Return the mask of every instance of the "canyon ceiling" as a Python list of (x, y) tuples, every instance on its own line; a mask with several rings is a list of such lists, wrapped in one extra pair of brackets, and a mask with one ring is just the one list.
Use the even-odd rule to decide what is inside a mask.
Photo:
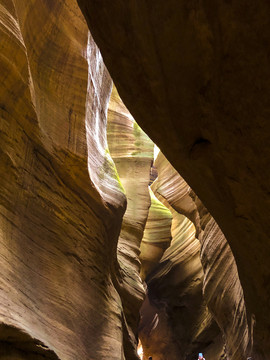
[[(89, 360), (107, 359), (137, 360), (138, 337), (143, 347), (145, 360), (151, 355), (154, 360), (196, 359), (199, 352), (203, 351), (206, 359), (261, 360), (270, 359), (270, 171), (268, 165), (270, 157), (270, 47), (270, 3), (265, 0), (224, 0), (214, 3), (207, 0), (190, 1), (176, 0), (135, 1), (73, 0), (0, 0), (0, 307), (0, 359), (12, 360), (33, 359)], [(154, 160), (154, 142), (161, 149)]]

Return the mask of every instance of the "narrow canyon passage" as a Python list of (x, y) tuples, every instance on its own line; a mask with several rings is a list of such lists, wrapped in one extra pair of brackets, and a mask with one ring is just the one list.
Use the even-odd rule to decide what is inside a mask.
[(196, 360), (201, 352), (206, 360), (270, 360), (270, 268), (269, 215), (270, 174), (269, 77), (270, 6), (267, 0), (241, 2), (222, 0), (214, 5), (208, 1), (160, 0), (142, 2), (114, 0), (0, 0), (0, 332), (0, 360), (149, 360)]
[[(214, 220), (191, 189), (159, 150), (137, 124), (122, 102), (114, 86), (109, 104), (107, 134), (109, 150), (114, 161), (127, 198), (127, 209), (124, 216), (118, 243), (118, 261), (122, 277), (121, 294), (127, 325), (130, 331), (139, 338), (140, 343), (138, 349), (141, 359), (146, 359), (150, 356), (158, 360), (195, 359), (199, 352), (203, 352), (207, 359), (239, 359), (248, 357), (251, 351), (250, 334), (248, 327), (242, 288), (238, 276), (236, 264), (226, 239)], [(144, 289), (147, 295), (144, 299)], [(140, 308), (140, 321), (138, 316)]]

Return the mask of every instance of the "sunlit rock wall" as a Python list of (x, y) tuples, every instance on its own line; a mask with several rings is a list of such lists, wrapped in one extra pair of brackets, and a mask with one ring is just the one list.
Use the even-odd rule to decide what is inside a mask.
[[(147, 290), (148, 280), (147, 276), (156, 269), (165, 250), (170, 246), (171, 240), (171, 231), (172, 215), (168, 208), (163, 205), (155, 196), (149, 187), (151, 199), (151, 206), (148, 215), (140, 250), (141, 270), (141, 278), (146, 281), (145, 286)], [(168, 326), (166, 316), (154, 303), (149, 301), (149, 295), (147, 291), (145, 300), (140, 311), (139, 337), (143, 348), (143, 359), (147, 359), (150, 355), (157, 359), (163, 354), (167, 357), (173, 358), (178, 351), (177, 347), (172, 340), (172, 329)]]
[(125, 197), (107, 148), (106, 133), (106, 114), (112, 83), (98, 50), (89, 34), (86, 24), (75, 1), (0, 0), (0, 187), (0, 260), (1, 264), (0, 285), (0, 320), (1, 324), (0, 341), (5, 347), (5, 352), (1, 348), (0, 359), (37, 359), (42, 358), (67, 360), (100, 359), (124, 359), (122, 322), (123, 318), (122, 301), (113, 284), (112, 277), (116, 255), (117, 240), (125, 207)]
[(77, 0), (99, 47), (121, 97), (138, 123), (147, 133), (200, 198), (216, 221), (229, 243), (235, 258), (246, 301), (248, 322), (254, 321), (254, 356), (270, 359), (270, 344), (269, 339), (270, 317), (265, 315), (270, 313), (270, 244), (269, 240), (270, 222), (269, 186), (270, 182), (270, 125), (269, 118), (270, 76), (269, 55), (270, 29), (270, 0), (209, 1), (161, 0), (146, 2), (115, 0), (111, 1)]
[[(147, 297), (141, 310), (141, 320), (139, 330), (139, 334), (144, 350), (145, 359), (152, 355), (154, 359), (163, 360), (169, 358), (175, 360), (180, 359), (187, 360), (196, 358), (198, 352), (203, 352), (208, 359), (220, 359), (223, 354), (223, 345), (222, 335), (207, 307), (202, 294), (204, 274), (200, 259), (200, 243), (195, 237), (195, 227), (187, 217), (177, 212), (170, 204), (180, 203), (185, 194), (181, 190), (182, 183), (174, 177), (174, 170), (162, 154), (159, 154), (154, 164), (157, 168), (158, 176), (151, 187), (158, 198), (172, 215), (172, 223), (170, 227), (172, 238), (171, 244), (152, 266), (151, 271), (146, 278), (148, 290)], [(154, 244), (158, 239), (162, 240), (162, 220), (156, 217), (156, 226), (154, 234), (147, 241), (143, 250), (147, 254), (152, 251), (151, 240)], [(190, 197), (191, 209), (189, 216), (197, 208)], [(164, 209), (160, 216), (164, 220)], [(187, 207), (187, 200), (183, 204)], [(146, 231), (149, 226), (147, 221)]]
[(150, 207), (144, 232), (142, 242), (140, 248), (140, 253), (141, 269), (140, 274), (143, 282), (151, 272), (151, 271), (155, 269), (163, 255), (165, 250), (170, 246), (172, 237), (171, 232), (172, 215), (168, 208), (161, 203), (155, 196), (151, 189), (149, 188), (151, 199), (151, 207)]
[(134, 120), (122, 102), (115, 88), (113, 88), (108, 111), (108, 143), (110, 152), (115, 164), (120, 178), (125, 190), (127, 199), (127, 208), (123, 220), (117, 248), (117, 256), (115, 285), (121, 297), (124, 310), (125, 325), (124, 340), (124, 344), (125, 354), (129, 360), (137, 358), (137, 330), (139, 319), (139, 311), (144, 298), (145, 292), (139, 273), (140, 273), (139, 251), (150, 204), (150, 198), (148, 189), (148, 185), (150, 181), (150, 168), (153, 161), (153, 154), (154, 144), (140, 128)]

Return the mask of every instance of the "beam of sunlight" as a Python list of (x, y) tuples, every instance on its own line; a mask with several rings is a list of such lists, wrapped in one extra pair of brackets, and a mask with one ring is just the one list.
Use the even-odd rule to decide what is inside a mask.
[(137, 353), (141, 360), (143, 359), (143, 348), (141, 343), (140, 340), (137, 348)]

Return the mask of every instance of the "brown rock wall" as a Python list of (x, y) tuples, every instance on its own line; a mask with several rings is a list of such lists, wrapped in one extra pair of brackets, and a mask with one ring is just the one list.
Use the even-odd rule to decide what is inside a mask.
[(215, 320), (225, 336), (226, 351), (229, 359), (243, 359), (250, 355), (250, 348), (251, 342), (248, 326), (245, 303), (242, 288), (239, 279), (236, 264), (230, 248), (224, 235), (212, 217), (202, 203), (184, 180), (170, 164), (161, 152), (157, 158), (155, 163), (158, 173), (162, 175), (154, 182), (152, 186), (155, 192), (164, 198), (168, 198), (174, 210), (180, 213), (184, 213), (188, 217), (193, 220), (196, 225), (196, 232), (201, 244), (198, 250), (201, 256), (204, 274), (203, 277), (203, 297)]
[[(193, 200), (186, 194), (186, 184), (160, 152), (154, 163), (157, 169), (158, 176), (151, 187), (156, 195), (172, 213), (172, 224), (171, 228), (172, 242), (158, 261), (146, 279), (148, 290), (147, 298), (141, 310), (141, 319), (139, 335), (144, 348), (145, 360), (150, 354), (155, 359), (194, 359), (202, 351), (207, 359), (220, 359), (223, 354), (223, 341), (221, 333), (206, 305), (203, 295), (203, 288), (204, 274), (200, 258), (200, 242), (195, 237), (195, 227), (187, 217), (181, 214), (181, 199), (183, 199), (183, 207), (186, 215), (199, 219), (198, 212)], [(163, 227), (160, 219), (156, 226), (155, 238), (159, 239), (158, 233), (159, 225)], [(145, 248), (146, 253), (152, 249)], [(175, 211), (176, 203), (179, 212)], [(146, 231), (148, 226), (147, 222)]]
[[(106, 114), (112, 83), (96, 46), (88, 34), (88, 30), (75, 1), (6, 1), (0, 1), (0, 102), (0, 184), (1, 188), (0, 201), (1, 206), (0, 225), (1, 233), (0, 322), (18, 329), (47, 347), (61, 359), (68, 360), (108, 358), (118, 360), (123, 358), (122, 304), (111, 278), (121, 220), (125, 206), (125, 198), (118, 180), (113, 163), (106, 153)], [(18, 358), (17, 340), (11, 338), (9, 350), (2, 357), (11, 359)]]
[(242, 359), (251, 356), (251, 348), (252, 340), (251, 335), (252, 329), (248, 327), (253, 325), (252, 323), (248, 324), (244, 297), (242, 287), (240, 283), (236, 264), (227, 241), (222, 231), (203, 205), (197, 197), (196, 201), (201, 218), (201, 225), (203, 230), (199, 236), (201, 240), (201, 259), (205, 274), (203, 287), (204, 297), (211, 312), (213, 313), (214, 317), (225, 336), (226, 346), (226, 351), (229, 359)]
[[(43, 348), (42, 356), (66, 359), (135, 358), (137, 311), (143, 298), (143, 289), (139, 276), (139, 248), (150, 203), (147, 188), (152, 157), (152, 143), (136, 124), (114, 91), (110, 111), (115, 139), (111, 141), (112, 158), (109, 152), (106, 135), (106, 117), (112, 82), (75, 0), (48, 1), (38, 0), (0, 0), (0, 236), (1, 248), (0, 321), (4, 330), (0, 340), (6, 347), (6, 358), (38, 356), (37, 347)], [(173, 208), (173, 240), (170, 247), (163, 253), (167, 239), (151, 261), (158, 262), (157, 271), (148, 278), (156, 292), (149, 290), (151, 315), (160, 332), (169, 331), (169, 336), (159, 354), (171, 344), (182, 351), (182, 356), (193, 356), (194, 344), (213, 323), (200, 295), (203, 273), (198, 260), (199, 246), (190, 220), (194, 223), (201, 246), (201, 256), (204, 269), (203, 293), (208, 306), (226, 337), (227, 351), (231, 359), (241, 359), (251, 354), (254, 333), (254, 359), (269, 359), (269, 316), (270, 272), (268, 264), (270, 258), (269, 231), (269, 132), (268, 117), (269, 73), (267, 44), (269, 39), (269, 5), (267, 1), (222, 1), (214, 5), (209, 2), (157, 1), (149, 3), (112, 1), (78, 0), (123, 99), (138, 121), (160, 147), (206, 205), (206, 209), (187, 184), (172, 168), (165, 166), (156, 195)], [(183, 322), (172, 326), (173, 312), (164, 309), (161, 297), (171, 308), (188, 307), (192, 325), (178, 341), (172, 330), (183, 334)], [(17, 347), (22, 332), (31, 346), (28, 356)], [(126, 205), (126, 199), (117, 171), (127, 191), (127, 210), (121, 231), (121, 221)], [(10, 328), (14, 329), (14, 337), (5, 340)], [(213, 354), (219, 351), (219, 338), (214, 347)], [(176, 303), (172, 289), (179, 291)], [(189, 281), (196, 283), (195, 287), (186, 287)], [(157, 345), (159, 336), (152, 336)], [(186, 305), (186, 297), (190, 300), (190, 307)], [(161, 321), (156, 323), (156, 313)], [(161, 278), (169, 283), (165, 286)]]
[(123, 100), (137, 121), (161, 149), (169, 160), (198, 195), (217, 222), (228, 241), (235, 257), (246, 300), (249, 321), (256, 319), (254, 331), (255, 354), (269, 358), (270, 349), (268, 340), (270, 324), (269, 312), (270, 282), (270, 270), (268, 264), (270, 259), (269, 224), (270, 207), (269, 202), (269, 170), (270, 146), (269, 115), (270, 73), (268, 44), (270, 39), (269, 0), (230, 1), (224, 0), (214, 3), (207, 1), (159, 0), (151, 2), (113, 1), (78, 0), (95, 40), (100, 48), (108, 68)]

